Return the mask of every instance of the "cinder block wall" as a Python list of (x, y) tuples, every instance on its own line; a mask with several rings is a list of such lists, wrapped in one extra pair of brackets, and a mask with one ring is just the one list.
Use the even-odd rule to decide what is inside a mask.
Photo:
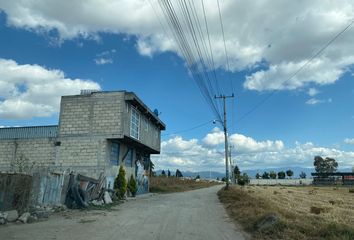
[[(24, 164), (25, 167), (30, 166), (33, 164), (33, 168), (46, 167), (51, 166), (55, 164), (56, 149), (54, 144), (56, 139), (50, 138), (35, 138), (33, 139), (20, 139), (0, 140), (0, 169), (7, 171), (18, 171), (19, 164)], [(11, 166), (15, 166), (12, 169)]]
[(108, 138), (114, 137), (118, 138), (122, 137), (122, 115), (124, 99), (124, 92), (100, 93), (99, 92), (87, 95), (65, 96), (61, 98), (61, 107), (59, 125), (59, 137), (71, 136), (82, 136), (86, 135), (101, 136)]

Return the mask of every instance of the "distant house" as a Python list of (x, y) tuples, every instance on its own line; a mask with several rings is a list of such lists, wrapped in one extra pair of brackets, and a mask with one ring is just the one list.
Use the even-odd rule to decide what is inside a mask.
[(34, 163), (33, 168), (48, 168), (54, 171), (73, 171), (96, 178), (103, 172), (107, 178), (107, 186), (112, 187), (120, 165), (124, 165), (127, 172), (127, 178), (131, 175), (144, 175), (148, 170), (151, 154), (160, 154), (160, 134), (166, 127), (156, 114), (149, 109), (133, 92), (119, 91), (106, 92), (100, 91), (83, 91), (81, 95), (63, 96), (61, 100), (59, 120), (59, 124), (51, 126), (20, 127), (0, 128), (0, 171), (18, 171), (18, 167), (29, 166)]
[(316, 185), (354, 185), (354, 172), (336, 172), (332, 173), (311, 173), (311, 174), (313, 177), (313, 183)]

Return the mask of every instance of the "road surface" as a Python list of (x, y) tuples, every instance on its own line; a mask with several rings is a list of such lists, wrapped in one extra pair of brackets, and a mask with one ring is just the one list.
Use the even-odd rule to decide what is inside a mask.
[(181, 240), (185, 239), (192, 240), (196, 239), (207, 240), (234, 239), (232, 240), (245, 239), (245, 235), (239, 230), (235, 226), (228, 217), (225, 210), (219, 201), (216, 194), (222, 186), (213, 186), (215, 187), (201, 189), (182, 193), (164, 194), (157, 194), (147, 197), (140, 197), (136, 199), (128, 201), (116, 207), (112, 210), (88, 211), (79, 211), (79, 210), (64, 212), (50, 216), (49, 220), (30, 224), (11, 224), (7, 226), (0, 226), (0, 239), (26, 239), (47, 240), (51, 239), (66, 240), (89, 240), (93, 239), (112, 240), (120, 239), (129, 240), (145, 239), (164, 240)]

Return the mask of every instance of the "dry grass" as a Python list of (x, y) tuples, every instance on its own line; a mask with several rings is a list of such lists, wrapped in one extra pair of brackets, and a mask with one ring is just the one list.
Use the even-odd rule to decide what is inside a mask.
[(213, 186), (219, 183), (200, 180), (199, 182), (195, 181), (196, 180), (181, 179), (173, 177), (151, 177), (150, 180), (150, 192), (161, 193), (165, 193), (180, 192), (192, 190), (202, 188)]
[[(348, 188), (318, 187), (276, 187), (248, 186), (243, 188), (237, 187), (233, 187), (228, 191), (221, 190), (218, 194), (220, 199), (225, 205), (230, 217), (241, 224), (245, 230), (251, 233), (255, 239), (354, 239), (354, 195), (348, 191)], [(280, 219), (278, 223), (269, 228), (260, 231), (256, 229), (255, 225), (265, 216), (274, 212)]]

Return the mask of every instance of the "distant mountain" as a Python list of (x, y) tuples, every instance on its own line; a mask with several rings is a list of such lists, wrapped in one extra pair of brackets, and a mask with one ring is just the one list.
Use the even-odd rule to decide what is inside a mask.
[[(203, 179), (215, 179), (219, 178), (220, 179), (225, 176), (225, 173), (218, 172), (214, 171), (204, 171), (198, 172), (186, 171), (182, 171), (183, 176), (186, 177), (190, 177), (194, 178), (198, 175)], [(158, 170), (156, 171), (155, 171), (158, 176), (161, 175), (162, 170)], [(174, 176), (175, 176), (175, 171), (171, 171), (171, 175)], [(166, 176), (167, 174), (167, 170), (165, 170)]]
[[(294, 172), (293, 177), (294, 178), (299, 178), (299, 176), (301, 172), (305, 172), (307, 178), (312, 178), (311, 173), (315, 172), (314, 168), (292, 167), (284, 167), (280, 168), (268, 168), (264, 169), (248, 170), (244, 170), (240, 172), (245, 173), (253, 179), (258, 172), (261, 176), (266, 170), (268, 172), (273, 171), (277, 173), (281, 171), (285, 172), (290, 169)], [(215, 179), (219, 178), (220, 179), (224, 177), (225, 175), (225, 172), (207, 171), (193, 172), (191, 171), (182, 171), (183, 176), (186, 177), (190, 177), (195, 178), (199, 173), (199, 176), (203, 179)], [(338, 172), (350, 172), (353, 170), (350, 168), (340, 168), (339, 167)], [(157, 175), (161, 175), (162, 170), (157, 170), (156, 173)], [(175, 171), (171, 171), (171, 175), (175, 176)], [(167, 175), (167, 170), (165, 170), (165, 171)]]

